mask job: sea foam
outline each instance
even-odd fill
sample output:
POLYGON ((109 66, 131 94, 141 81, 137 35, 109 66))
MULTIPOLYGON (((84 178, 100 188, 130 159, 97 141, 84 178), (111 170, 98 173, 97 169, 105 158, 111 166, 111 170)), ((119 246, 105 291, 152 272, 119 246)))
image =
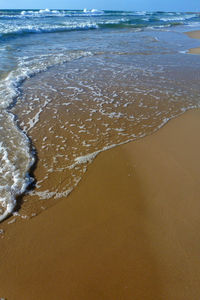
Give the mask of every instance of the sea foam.
MULTIPOLYGON (((18 97, 20 94, 20 86, 24 80, 40 72, 45 70, 54 65, 59 64, 93 54, 87 51, 76 51, 74 52, 69 52, 64 55, 52 56, 45 55, 39 56, 34 59, 30 60, 25 57, 19 60, 17 69, 10 72, 8 76, 0 81, 0 137, 1 135, 0 144, 0 157, 1 161, 0 174, 1 183, 0 188, 0 221, 2 221, 12 213, 16 205, 16 196, 24 193, 27 187, 34 180, 29 176, 28 172, 34 162, 34 157, 31 151, 29 140, 25 134, 18 127, 14 116, 6 110, 10 104, 12 104, 14 98, 18 97)), ((33 127, 39 120, 39 116, 42 111, 42 108, 29 122, 29 129, 33 127)))

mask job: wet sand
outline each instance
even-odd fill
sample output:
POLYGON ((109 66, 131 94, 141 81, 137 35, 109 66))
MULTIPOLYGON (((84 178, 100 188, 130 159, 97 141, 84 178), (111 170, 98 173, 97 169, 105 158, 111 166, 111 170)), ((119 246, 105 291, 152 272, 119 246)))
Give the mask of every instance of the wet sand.
MULTIPOLYGON (((200 39, 200 31, 198 30, 199 31, 194 31, 188 32, 186 33, 189 37, 197 39, 200 39)), ((200 47, 196 47, 198 48, 193 48, 189 50, 189 53, 194 54, 200 54, 200 47)))
POLYGON ((48 300, 66 299, 73 300, 147 299, 194 300, 200 299, 200 220, 199 216, 200 206, 200 179, 199 175, 200 165, 199 155, 200 151, 200 110, 188 112, 178 118, 171 121, 156 133, 140 140, 113 149, 100 154, 91 165, 82 181, 70 196, 31 220, 8 225, 6 221, 1 227, 6 231, 4 238, 0 239, 1 251, 0 286, 0 297, 4 297, 9 300, 33 300, 37 299, 48 300))

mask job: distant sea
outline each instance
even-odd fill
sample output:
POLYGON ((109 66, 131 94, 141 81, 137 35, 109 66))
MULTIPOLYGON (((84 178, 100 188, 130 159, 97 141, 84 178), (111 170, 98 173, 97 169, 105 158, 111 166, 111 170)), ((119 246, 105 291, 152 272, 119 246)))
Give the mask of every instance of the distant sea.
POLYGON ((80 181, 89 164, 100 152, 126 142, 141 138, 156 131, 169 120, 189 109, 199 107, 200 81, 200 56, 187 54, 187 49, 198 46, 199 42, 189 38, 182 32, 200 29, 200 13, 129 11, 72 10, 46 10, 0 10, 0 184, 0 221, 14 211, 18 196, 24 194, 37 203, 37 207, 29 210, 32 215, 45 205, 51 199, 66 197, 80 181), (38 174, 35 178, 31 170, 37 165, 38 174))

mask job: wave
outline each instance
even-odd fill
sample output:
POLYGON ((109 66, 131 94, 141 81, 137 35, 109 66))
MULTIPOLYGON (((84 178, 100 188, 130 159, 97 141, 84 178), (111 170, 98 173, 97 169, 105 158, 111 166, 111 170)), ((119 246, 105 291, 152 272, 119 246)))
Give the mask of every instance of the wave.
POLYGON ((0 148, 0 156, 1 160, 0 177, 1 181, 0 188, 0 222, 10 215, 13 211, 16 205, 16 196, 24 193, 27 187, 33 180, 29 177, 28 172, 34 162, 34 157, 30 152, 30 148, 29 141, 27 137, 23 132, 19 130, 17 126, 13 115, 12 115, 6 111, 1 111, 1 115, 0 117, 1 123, 5 126, 0 128, 1 137, 0 148))
POLYGON ((100 15, 104 14, 104 11, 96 9, 87 10, 86 7, 83 11, 84 14, 91 15, 100 15))
POLYGON ((33 182, 33 180, 28 173, 34 162, 34 156, 30 149, 30 144, 28 138, 17 126, 15 118, 12 114, 7 111, 7 109, 12 103, 14 99, 20 95, 20 87, 23 81, 32 76, 40 72, 44 71, 53 66, 82 58, 83 57, 92 55, 92 53, 87 51, 77 51, 69 52, 63 53, 59 53, 52 55, 42 55, 34 57, 23 57, 19 62, 18 67, 9 74, 6 78, 0 81, 0 124, 4 124, 4 126, 0 126, 0 134, 1 138, 0 145, 0 158, 1 162, 0 171, 0 222, 10 215, 13 211, 16 205, 16 196, 24 193, 28 185, 33 182))
POLYGON ((79 59, 83 57, 94 55, 89 51, 83 51, 73 51, 72 52, 68 51, 60 53, 48 54, 44 54, 39 56, 31 57, 23 57, 19 60, 17 68, 8 74, 6 78, 0 81, 0 109, 4 109, 8 107, 12 103, 13 99, 19 96, 19 87, 23 81, 43 71, 45 71, 49 68, 56 65, 79 59))
POLYGON ((168 17, 160 18, 160 20, 166 22, 179 21, 183 21, 191 19, 196 17, 196 14, 190 14, 192 15, 187 15, 179 16, 181 15, 176 16, 172 16, 168 17))
POLYGON ((61 23, 57 24, 52 24, 48 23, 44 24, 39 23, 33 24, 23 24, 15 25, 9 24, 9 26, 5 26, 0 32, 0 39, 5 38, 19 36, 19 35, 34 34, 48 33, 61 32, 86 30, 99 29, 116 29, 131 28, 135 29, 139 28, 151 28, 166 27, 185 24, 181 22, 182 18, 174 18, 169 21, 163 19, 164 23, 159 21, 159 20, 154 18, 153 20, 147 18, 130 20, 127 18, 119 18, 121 19, 99 20, 89 20, 80 22, 72 21, 65 21, 61 23))
POLYGON ((45 10, 33 11, 23 11, 21 12, 21 16, 30 17, 30 16, 33 17, 39 17, 56 16, 65 16, 65 12, 60 10, 55 10, 43 9, 45 10))
POLYGON ((186 26, 198 25, 199 21, 199 14, 195 13, 154 12, 142 11, 106 11, 94 9, 74 10, 56 10, 44 9, 42 10, 34 10, 0 11, 0 39, 10 37, 34 33, 48 33, 80 30, 103 29, 117 29, 130 28, 134 29, 149 28, 162 28, 180 25, 188 25, 186 26))
POLYGON ((65 16, 65 11, 57 10, 52 10, 46 9, 44 10, 38 10, 40 11, 32 10, 24 10, 19 13, 20 12, 16 13, 16 12, 12 14, 8 13, 0 13, 0 19, 17 19, 36 18, 53 17, 61 17, 65 16))
POLYGON ((42 26, 40 25, 28 25, 14 26, 10 26, 7 28, 5 28, 3 32, 0 32, 0 37, 6 37, 34 33, 45 33, 62 32, 76 30, 83 30, 94 29, 98 28, 98 24, 96 23, 85 23, 87 22, 80 23, 64 22, 63 24, 57 25, 53 25, 47 24, 42 26))
POLYGON ((80 17, 94 16, 103 15, 104 13, 104 11, 95 9, 87 10, 88 9, 80 10, 70 10, 72 11, 66 10, 54 10, 45 9, 41 10, 24 10, 17 14, 18 13, 10 14, 1 14, 0 12, 0 19, 3 18, 14 19, 33 18, 37 18, 56 17, 65 17, 82 16, 80 17))

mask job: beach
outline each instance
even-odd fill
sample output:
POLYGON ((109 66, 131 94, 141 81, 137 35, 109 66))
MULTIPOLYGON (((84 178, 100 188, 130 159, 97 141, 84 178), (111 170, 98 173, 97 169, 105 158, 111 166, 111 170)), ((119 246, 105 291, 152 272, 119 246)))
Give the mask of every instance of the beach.
POLYGON ((198 41, 185 35, 188 26, 197 28, 199 13, 173 12, 141 12, 81 10, 45 10, 0 10, 0 39, 2 43, 0 50, 0 158, 2 167, 0 169, 0 221, 13 214, 16 219, 30 219, 68 196, 83 178, 88 166, 99 153, 125 143, 139 139, 154 133, 171 119, 188 110, 199 107, 199 78, 200 62, 195 55, 188 55, 188 49, 198 46, 198 41))
POLYGON ((199 160, 200 142, 198 138, 198 133, 200 129, 200 111, 196 110, 184 114, 178 118, 171 121, 156 133, 143 139, 116 148, 100 154, 89 168, 86 175, 72 194, 68 197, 68 201, 61 201, 51 208, 31 220, 8 225, 4 222, 4 229, 7 233, 1 240, 1 296, 10 299, 86 299, 199 299, 200 294, 199 235, 199 195, 200 191, 199 178, 199 160))
MULTIPOLYGON (((197 39, 200 39, 200 32, 198 31, 193 31, 185 33, 189 36, 189 37, 197 39)), ((189 53, 194 54, 200 54, 200 46, 199 48, 197 47, 195 48, 193 48, 189 50, 189 53)))
MULTIPOLYGON (((96 63, 97 69, 93 70, 94 66, 85 70, 85 62, 90 62, 87 52, 78 69, 70 73, 74 68, 74 62, 69 62, 67 72, 62 66, 27 80, 23 88, 26 92, 11 111, 18 116, 19 125, 32 141, 37 160, 32 171, 36 187, 18 199, 19 211, 0 224, 1 265, 0 272, 0 297, 10 300, 55 300, 59 299, 80 300, 144 300, 166 299, 173 300, 198 300, 200 296, 200 265, 199 261, 200 243, 199 200, 200 190, 199 177, 200 163, 199 159, 200 141, 198 137, 200 129, 200 112, 194 100, 199 91, 191 84, 198 82, 194 72, 188 80, 188 88, 183 89, 188 75, 186 71, 182 73, 184 79, 178 81, 180 69, 167 69, 169 73, 162 74, 163 86, 155 80, 156 75, 159 81, 160 73, 151 75, 150 70, 143 75, 138 67, 138 77, 134 79, 139 89, 140 78, 153 78, 152 81, 142 81, 138 95, 131 90, 129 80, 124 69, 122 85, 118 88, 110 84, 110 69, 100 72, 102 63, 108 58, 117 70, 117 60, 125 67, 128 60, 124 54, 115 59, 107 54, 101 59, 98 55, 90 60, 96 63), (71 90, 76 78, 76 71, 79 75, 80 83, 71 93, 61 82, 65 79, 71 90), (103 86, 105 94, 102 95, 96 87, 95 101, 90 100, 95 96, 91 87, 94 82, 99 87, 103 86), (86 134, 91 141, 98 140, 87 149, 86 134), (176 76, 177 81, 166 81, 169 75, 176 76), (110 102, 104 95, 113 95, 114 100, 110 102), (83 78, 88 78, 86 88, 83 88, 83 78), (172 89, 165 94, 161 92, 168 87, 172 89), (84 98, 79 101, 79 88, 84 98), (190 102, 190 86, 194 87, 190 102), (148 85, 157 83, 156 89, 148 85), (46 86, 47 94, 43 95, 45 90, 42 85, 46 86), (170 92, 177 95, 173 100, 170 92), (180 83, 176 93, 176 82, 180 83), (107 101, 99 102, 104 96, 107 101), (177 100, 183 96, 183 103, 177 100), (64 155, 69 152, 68 160, 64 155), (123 93, 120 99, 120 88, 123 93), (55 82, 51 87, 53 77, 55 82), (134 97, 133 103, 128 103, 134 97), (26 99, 31 99, 31 104, 26 99)), ((199 32, 187 33, 190 37, 200 38, 199 32)), ((190 53, 197 55, 199 50, 190 49, 190 53)), ((193 54, 187 57, 193 62, 193 54)), ((118 77, 114 73, 116 85, 118 77)))

